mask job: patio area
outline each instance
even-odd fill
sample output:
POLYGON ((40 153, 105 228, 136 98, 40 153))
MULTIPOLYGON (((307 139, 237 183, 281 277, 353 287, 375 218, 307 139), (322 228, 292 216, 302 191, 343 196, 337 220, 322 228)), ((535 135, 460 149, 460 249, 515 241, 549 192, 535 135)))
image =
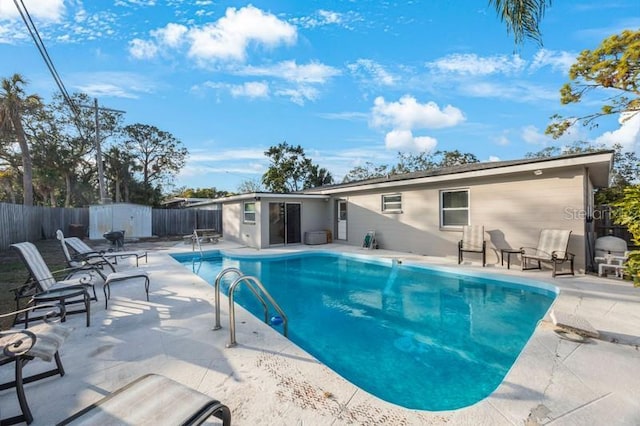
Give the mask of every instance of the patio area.
MULTIPOLYGON (((640 424, 640 299, 640 290, 625 281, 580 275, 552 279, 550 270, 521 272, 519 268, 493 267, 482 268, 477 261, 457 265, 456 259, 433 258, 383 250, 365 250, 348 245, 298 246, 273 252, 321 249, 397 258, 404 262, 447 266, 482 273, 528 278, 549 283, 562 289, 553 307, 557 310, 585 317, 599 332, 600 338, 578 342, 556 333, 548 315, 540 324, 502 384, 487 398, 470 407, 454 411, 430 412, 410 410, 387 403, 357 388, 240 307, 236 309, 237 348, 225 348, 229 338, 227 298, 222 294, 222 330, 214 331, 214 292, 212 287, 169 256, 170 252, 192 251, 190 244, 164 242, 151 244, 128 244, 127 249, 149 249, 148 265, 143 262, 139 266, 149 273, 151 284, 148 303, 141 281, 119 282, 112 286, 108 310, 104 307, 102 291, 91 307, 91 327, 85 327, 84 315, 69 315, 67 324, 75 328, 61 350, 61 358, 66 370, 66 376, 45 379, 25 386, 26 395, 35 419, 33 425, 54 424, 144 374, 155 373, 164 375, 219 400, 231 409, 233 425, 317 425, 364 425, 489 424, 493 425, 584 424, 640 424)), ((14 389, 0 392, 0 413, 5 417, 18 414, 18 405, 14 389)), ((266 251, 239 247, 222 241, 202 248, 247 253, 262 253, 266 251)), ((26 374, 45 369, 50 365, 34 360, 25 369, 26 374)), ((12 380, 13 368, 0 368, 0 380, 12 380)), ((222 424, 213 417, 207 424, 222 424)))

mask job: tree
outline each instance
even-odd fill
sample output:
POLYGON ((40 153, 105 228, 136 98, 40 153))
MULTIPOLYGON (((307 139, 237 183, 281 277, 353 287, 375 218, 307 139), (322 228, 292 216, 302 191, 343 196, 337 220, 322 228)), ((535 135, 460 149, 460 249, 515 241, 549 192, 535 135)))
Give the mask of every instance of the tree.
POLYGON ((570 82, 565 84, 560 91, 562 105, 581 102, 588 93, 595 90, 606 90, 607 100, 600 110, 580 117, 572 118, 565 118, 557 114, 551 117, 552 121, 545 132, 555 138, 562 136, 570 127, 579 122, 586 126, 595 127, 599 118, 614 114, 620 114, 623 122, 629 119, 640 112, 640 30, 633 31, 625 30, 621 34, 612 36, 606 39, 594 50, 585 50, 581 52, 576 61, 571 67, 569 73, 570 82))
POLYGON ((389 174, 387 171, 388 167, 387 165, 375 165, 374 163, 367 161, 363 165, 355 167, 348 172, 343 179, 343 183, 359 181, 383 177, 389 174))
POLYGON ((14 134, 20 147, 22 158, 23 188, 23 204, 29 206, 33 205, 33 191, 32 182, 33 178, 32 165, 32 161, 22 121, 22 116, 26 109, 35 108, 41 106, 41 99, 36 95, 30 95, 26 96, 22 87, 26 82, 20 74, 15 74, 9 79, 3 78, 1 83, 2 89, 0 93, 0 131, 14 134))
POLYGON ((330 172, 326 168, 322 168, 316 165, 312 165, 308 173, 306 180, 304 184, 304 189, 307 189, 327 185, 333 184, 333 178, 330 172))
POLYGON ((140 189, 150 197, 159 202, 156 196, 163 186, 169 183, 171 179, 185 164, 188 152, 181 142, 168 132, 160 130, 154 126, 142 124, 135 124, 124 127, 123 132, 125 137, 124 148, 133 158, 142 175, 142 180, 140 189))
POLYGON ((112 192, 115 202, 130 202, 131 183, 135 181, 134 173, 141 170, 136 164, 134 157, 127 151, 117 146, 113 146, 103 153, 105 160, 105 176, 107 180, 107 186, 112 192))
POLYGON ((470 153, 462 153, 456 149, 452 151, 436 151, 434 155, 436 157, 440 156, 439 160, 435 161, 435 168, 441 168, 452 167, 467 164, 480 162, 475 155, 470 153))
POLYGON ((299 145, 296 146, 290 145, 286 142, 283 142, 278 145, 270 147, 264 154, 270 158, 271 164, 263 176, 262 182, 269 191, 280 193, 287 193, 301 190, 305 187, 305 183, 313 166, 312 161, 305 156, 304 149, 299 145))
POLYGON ((174 197, 191 198, 206 198, 213 199, 225 197, 229 196, 234 194, 227 191, 222 190, 218 190, 214 187, 209 188, 182 188, 172 194, 174 197))
POLYGON ((543 17, 547 6, 551 6, 551 0, 489 0, 489 4, 494 6, 499 17, 506 24, 508 33, 513 33, 516 44, 522 44, 525 38, 531 39, 541 45, 542 43, 542 38, 539 27, 539 24, 543 17))
MULTIPOLYGON (((616 223, 627 227, 628 231, 632 234, 634 243, 640 247, 640 185, 635 185, 624 188, 624 195, 622 199, 614 204, 613 217, 616 223)), ((626 271, 631 277, 636 287, 640 286, 640 250, 635 250, 630 252, 628 260, 626 264, 626 271)))
POLYGON ((262 192, 264 189, 261 180, 257 178, 253 179, 248 179, 244 180, 238 185, 237 190, 239 194, 247 193, 262 192))

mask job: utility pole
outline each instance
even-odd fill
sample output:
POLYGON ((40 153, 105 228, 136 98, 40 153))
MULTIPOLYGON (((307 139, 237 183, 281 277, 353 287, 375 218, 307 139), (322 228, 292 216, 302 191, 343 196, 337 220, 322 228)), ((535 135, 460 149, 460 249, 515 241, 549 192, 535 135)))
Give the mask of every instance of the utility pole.
POLYGON ((125 113, 125 111, 102 107, 98 107, 98 99, 94 97, 94 102, 93 106, 85 105, 79 105, 82 107, 87 108, 91 108, 94 110, 95 118, 95 141, 96 157, 98 173, 99 194, 100 198, 100 204, 105 204, 109 199, 106 195, 106 191, 104 175, 104 168, 102 156, 101 145, 99 134, 99 111, 105 111, 119 113, 125 113))

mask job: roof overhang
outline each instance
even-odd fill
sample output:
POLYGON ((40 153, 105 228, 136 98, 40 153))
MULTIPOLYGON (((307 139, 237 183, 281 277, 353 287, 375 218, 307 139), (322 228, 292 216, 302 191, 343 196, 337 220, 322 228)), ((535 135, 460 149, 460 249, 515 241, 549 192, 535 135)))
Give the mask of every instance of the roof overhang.
POLYGON ((498 176, 507 176, 513 174, 531 173, 532 178, 547 170, 562 168, 580 168, 589 171, 589 175, 595 187, 609 187, 609 176, 613 162, 613 151, 608 151, 589 155, 547 159, 519 164, 472 171, 424 177, 404 180, 398 180, 358 185, 351 185, 343 187, 334 187, 316 191, 322 194, 329 195, 370 190, 394 188, 400 186, 409 186, 429 184, 435 184, 466 179, 482 178, 498 176))
POLYGON ((217 202, 224 203, 253 200, 257 201, 264 199, 275 199, 298 200, 329 200, 330 195, 320 194, 285 193, 273 193, 260 192, 256 193, 249 193, 236 195, 217 199, 217 202))

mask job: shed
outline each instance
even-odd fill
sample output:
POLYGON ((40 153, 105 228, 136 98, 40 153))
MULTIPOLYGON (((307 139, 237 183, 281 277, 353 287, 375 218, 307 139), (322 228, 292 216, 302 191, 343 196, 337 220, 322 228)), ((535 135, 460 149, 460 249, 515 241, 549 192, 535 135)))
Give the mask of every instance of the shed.
POLYGON ((94 205, 90 206, 89 239, 104 239, 103 234, 107 232, 125 230, 125 238, 131 238, 152 237, 152 208, 149 206, 138 205, 129 203, 114 203, 116 204, 98 205, 94 205))

